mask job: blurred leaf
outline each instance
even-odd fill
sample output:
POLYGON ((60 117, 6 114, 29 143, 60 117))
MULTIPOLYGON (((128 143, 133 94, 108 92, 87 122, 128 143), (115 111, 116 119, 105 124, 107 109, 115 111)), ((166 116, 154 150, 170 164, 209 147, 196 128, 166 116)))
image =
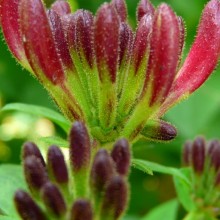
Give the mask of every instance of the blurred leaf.
POLYGON ((177 210, 178 206, 178 202, 175 198, 175 200, 172 200, 165 203, 156 207, 148 214, 144 217, 139 220, 158 220, 166 218, 166 220, 176 220, 177 210))
POLYGON ((68 0, 69 3, 71 7, 71 11, 73 12, 77 10, 78 9, 78 5, 76 0, 68 0))
MULTIPOLYGON (((19 219, 16 211, 14 205, 13 200, 14 194, 16 190, 21 189, 25 190, 27 189, 23 175, 22 168, 21 166, 15 165, 11 165, 7 164, 9 165, 0 165, 0 196, 0 208, 6 216, 7 215, 13 217, 13 220, 19 219)), ((2 216, 1 219, 6 219, 8 218, 2 216)))
POLYGON ((153 173, 152 171, 166 174, 170 174, 171 175, 176 176, 182 180, 185 184, 189 184, 189 180, 188 179, 179 169, 171 167, 167 167, 156 163, 144 160, 137 159, 133 159, 132 162, 133 167, 138 169, 142 171, 152 175, 153 173))
MULTIPOLYGON (((195 209, 195 205, 194 204, 191 195, 191 185, 185 183, 182 179, 177 177, 178 176, 174 176, 174 183, 178 198, 181 203, 185 209, 189 212, 193 211, 195 209)), ((180 169, 180 171, 186 178, 190 179, 191 173, 191 169, 189 168, 184 168, 180 169)))
POLYGON ((33 114, 38 116, 47 118, 55 123, 61 127, 65 132, 69 132, 70 126, 70 122, 65 119, 61 114, 53 110, 49 109, 48 108, 34 105, 17 103, 11 103, 13 104, 8 104, 1 109, 1 112, 10 111, 14 110, 21 111, 26 113, 33 114))
POLYGON ((133 216, 127 215, 121 219, 126 220, 140 220, 140 217, 135 216, 131 215, 133 216))
POLYGON ((0 214, 0 220, 17 220, 18 219, 19 220, 21 218, 16 217, 2 216, 0 214))
POLYGON ((66 140, 61 138, 61 137, 56 136, 53 136, 49 137, 43 137, 39 139, 41 141, 49 145, 56 145, 60 147, 68 148, 69 146, 69 142, 66 140))

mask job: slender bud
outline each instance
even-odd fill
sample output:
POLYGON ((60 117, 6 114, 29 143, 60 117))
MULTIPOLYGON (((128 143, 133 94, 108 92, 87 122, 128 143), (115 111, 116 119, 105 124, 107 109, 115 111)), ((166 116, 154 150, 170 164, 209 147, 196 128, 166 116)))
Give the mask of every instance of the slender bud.
POLYGON ((42 196, 44 203, 47 208, 54 216, 59 217, 63 216, 65 213, 67 208, 63 197, 60 191, 56 186, 49 182, 48 182, 43 186, 42 191, 42 196))
POLYGON ((23 167, 24 165, 24 171, 25 177, 29 187, 32 192, 39 191, 42 186, 48 181, 48 179, 45 167, 42 165, 41 160, 34 156, 28 156, 24 161, 23 167))
POLYGON ((48 151, 47 160, 48 161, 47 165, 49 174, 54 178, 57 183, 62 184, 68 183, 68 172, 64 157, 60 149, 56 146, 51 146, 48 151))
POLYGON ((91 184, 95 193, 100 192, 102 192, 106 184, 112 177, 114 173, 114 167, 113 162, 110 156, 106 150, 104 149, 100 149, 97 153, 95 157, 91 172, 91 184))
POLYGON ((32 155, 38 158, 41 162, 43 166, 46 166, 45 162, 41 153, 39 149, 35 143, 31 142, 27 142, 23 145, 22 154, 22 159, 25 160, 28 156, 32 156, 32 155))
POLYGON ((52 4, 51 9, 52 9, 60 16, 61 16, 71 13, 71 9, 69 3, 67 1, 63 0, 58 0, 56 1, 52 4))
POLYGON ((71 210, 71 215, 70 220, 92 220, 93 218, 92 208, 90 202, 86 200, 80 199, 76 201, 75 202, 71 210))
POLYGON ((116 169, 119 174, 124 176, 128 175, 129 170, 130 166, 130 162, 131 156, 130 152, 129 145, 128 141, 125 139, 119 139, 114 146, 113 150, 112 151, 111 155, 116 165, 116 169))
POLYGON ((125 210, 127 205, 128 197, 128 188, 127 184, 123 178, 119 176, 114 176, 110 181, 106 189, 102 206, 101 213, 101 219, 110 219, 114 220, 119 218, 125 210))
POLYGON ((148 120, 147 124, 143 129, 141 132, 141 133, 145 138, 156 141, 169 141, 174 139, 177 135, 177 131, 175 127, 169 123, 165 121, 161 120, 148 120))
POLYGON ((185 166, 187 166, 191 165, 192 155, 192 142, 188 141, 184 144, 183 148, 182 157, 182 161, 185 166))
POLYGON ((127 18, 127 10, 125 0, 112 0, 112 3, 116 10, 118 14, 120 19, 122 22, 126 22, 127 18))
POLYGON ((196 172, 200 174, 202 173, 204 169, 205 153, 205 142, 204 138, 200 137, 197 137, 193 143, 192 150, 192 164, 195 171, 196 172))
POLYGON ((220 144, 218 143, 219 144, 215 144, 212 150, 211 148, 210 150, 211 166, 213 166, 216 172, 217 172, 220 166, 220 144))
POLYGON ((141 0, 138 6, 137 11, 137 20, 140 21, 143 16, 147 14, 148 15, 149 15, 153 16, 154 12, 154 8, 152 4, 151 4, 149 0, 141 0))
POLYGON ((44 214, 40 208, 33 200, 29 195, 29 194, 21 190, 18 190, 15 194, 14 199, 15 205, 18 212, 22 219, 27 220, 46 220, 46 218, 44 214))
POLYGON ((71 166, 74 172, 76 172, 83 168, 85 168, 89 166, 91 154, 91 148, 90 141, 89 137, 88 132, 84 124, 80 122, 75 122, 72 127, 71 131, 70 132, 70 156, 71 166))

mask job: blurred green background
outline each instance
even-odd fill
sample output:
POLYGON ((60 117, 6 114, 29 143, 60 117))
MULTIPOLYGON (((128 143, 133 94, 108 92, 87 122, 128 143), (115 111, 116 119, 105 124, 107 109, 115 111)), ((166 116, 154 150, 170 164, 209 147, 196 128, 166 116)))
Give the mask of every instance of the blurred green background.
MULTIPOLYGON (((177 138, 173 141, 167 144, 149 143, 141 141, 134 145, 133 149, 135 157, 145 159, 169 166, 181 167, 181 149, 182 145, 186 140, 191 139, 198 135, 203 135, 208 138, 220 138, 220 70, 218 67, 207 82, 194 94, 188 99, 176 106, 166 114, 165 118, 177 127, 179 133, 177 138)), ((56 107, 40 84, 16 63, 9 52, 3 40, 0 43, 0 107, 10 103, 17 102, 34 104, 56 109, 56 107)), ((48 120, 17 112, 4 113, 0 115, 0 163, 20 163, 20 148, 23 142, 28 139, 34 139, 38 136, 49 136, 58 133, 61 135, 59 129, 48 120)), ((132 169, 130 180, 131 182, 131 200, 128 213, 131 219, 137 219, 154 207, 174 197, 175 193, 171 176, 155 174, 154 176, 149 176, 137 170, 132 169)), ((184 18, 187 32, 184 56, 185 57, 196 34, 196 30, 202 10, 208 0, 166 0, 165 2, 172 6, 176 13, 184 18)), ((79 8, 85 8, 95 12, 103 0, 78 0, 77 4, 79 8)), ((129 15, 129 20, 135 30, 136 22, 135 16, 138 0, 127 0, 129 15)), ((163 1, 157 0, 151 0, 154 5, 160 4, 163 1)), ((1 38, 3 39, 1 32, 1 38)))

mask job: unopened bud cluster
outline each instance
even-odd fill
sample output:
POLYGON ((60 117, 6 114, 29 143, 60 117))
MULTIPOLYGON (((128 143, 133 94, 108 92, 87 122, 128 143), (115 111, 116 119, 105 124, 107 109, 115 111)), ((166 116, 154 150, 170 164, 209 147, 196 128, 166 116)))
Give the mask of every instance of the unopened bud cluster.
POLYGON ((186 142, 183 148, 183 162, 185 166, 192 166, 192 174, 191 178, 192 182, 192 197, 198 209, 208 210, 208 211, 212 216, 216 216, 220 214, 220 209, 219 211, 220 203, 220 142, 217 140, 206 141, 203 137, 197 137, 194 141, 190 141, 186 142))
POLYGON ((127 206, 129 194, 129 188, 127 178, 130 166, 130 151, 128 141, 122 138, 116 142, 111 152, 108 152, 105 148, 98 149, 92 144, 86 128, 82 122, 75 122, 72 127, 69 137, 69 142, 70 146, 69 153, 69 164, 66 163, 64 156, 59 147, 55 146, 49 147, 47 154, 47 163, 43 158, 39 149, 34 143, 30 142, 25 143, 23 147, 22 155, 24 174, 30 193, 19 189, 15 194, 14 199, 17 211, 22 219, 27 220, 61 219, 64 220, 116 220, 121 218, 127 206))

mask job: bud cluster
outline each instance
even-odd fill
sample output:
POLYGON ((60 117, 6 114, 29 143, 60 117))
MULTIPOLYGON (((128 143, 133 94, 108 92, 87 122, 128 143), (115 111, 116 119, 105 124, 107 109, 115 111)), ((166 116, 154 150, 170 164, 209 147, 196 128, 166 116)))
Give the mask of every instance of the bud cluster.
POLYGON ((121 139, 117 141, 110 152, 103 148, 99 149, 92 145, 86 128, 82 122, 75 122, 72 127, 69 137, 69 142, 70 146, 69 153, 69 163, 68 165, 60 148, 54 145, 49 148, 47 154, 47 163, 43 158, 39 149, 34 143, 28 142, 24 144, 22 154, 23 167, 25 177, 30 193, 20 190, 15 193, 14 199, 17 211, 22 219, 27 220, 39 219, 41 220, 48 219, 77 220, 91 220, 95 219, 106 220, 116 220, 120 218, 125 211, 128 202, 129 192, 129 188, 127 178, 130 166, 130 152, 129 145, 126 139, 121 139))
POLYGON ((196 205, 201 209, 210 209, 209 211, 215 216, 220 214, 219 210, 220 204, 220 142, 217 140, 206 141, 203 137, 198 137, 193 141, 189 141, 184 144, 183 149, 183 158, 182 158, 184 166, 192 166, 192 197, 196 205))

